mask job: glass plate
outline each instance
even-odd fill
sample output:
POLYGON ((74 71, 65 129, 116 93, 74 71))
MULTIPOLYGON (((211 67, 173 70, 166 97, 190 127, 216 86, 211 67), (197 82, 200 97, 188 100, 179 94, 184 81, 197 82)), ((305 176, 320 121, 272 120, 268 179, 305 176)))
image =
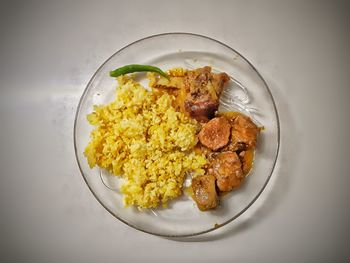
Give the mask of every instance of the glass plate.
MULTIPOLYGON (((216 40, 203 36, 185 33, 167 33, 148 37, 137 41, 121 49, 104 62, 90 80, 80 100, 76 115, 74 129, 74 144, 77 161, 84 179, 97 200, 114 216, 131 227, 155 235, 171 237, 193 236, 214 230, 234 220, 250 207, 259 196, 268 182, 272 174, 278 154, 279 144, 279 120, 273 97, 265 81, 251 63, 236 51, 228 46, 216 40), (221 204, 217 209, 205 212, 200 212, 192 199, 185 194, 179 198, 169 203, 169 208, 140 211, 135 207, 124 208, 122 200, 122 196, 118 189, 121 180, 97 168, 90 169, 83 153, 89 139, 89 134, 93 127, 86 121, 86 115, 92 112, 94 104, 103 104, 113 101, 117 84, 114 78, 109 77, 109 71, 127 64, 149 64, 157 66, 165 70, 174 67, 196 68, 208 65, 212 67, 214 71, 223 71, 231 76, 231 81, 221 97, 219 111, 240 111, 250 116, 257 123, 265 127, 264 131, 260 134, 256 151, 254 166, 241 188, 222 197, 221 204)), ((148 85, 144 74, 139 74, 139 79, 144 85, 148 85)))

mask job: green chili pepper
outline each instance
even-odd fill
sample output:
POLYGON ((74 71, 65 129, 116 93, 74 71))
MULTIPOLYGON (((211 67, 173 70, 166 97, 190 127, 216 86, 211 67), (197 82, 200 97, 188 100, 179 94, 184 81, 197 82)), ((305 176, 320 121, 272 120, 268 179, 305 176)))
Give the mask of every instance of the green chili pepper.
POLYGON ((116 69, 112 71, 109 73, 111 77, 116 77, 130 73, 139 72, 155 72, 164 77, 168 79, 169 79, 169 76, 163 71, 157 67, 152 66, 148 65, 130 64, 132 65, 127 65, 116 69))

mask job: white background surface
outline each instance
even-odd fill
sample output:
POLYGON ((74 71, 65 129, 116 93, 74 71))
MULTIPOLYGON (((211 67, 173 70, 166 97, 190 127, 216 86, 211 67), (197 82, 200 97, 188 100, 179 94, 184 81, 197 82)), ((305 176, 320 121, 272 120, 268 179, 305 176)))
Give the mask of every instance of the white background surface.
POLYGON ((123 2, 64 2, 48 3, 30 2, 4 3, 0 8, 1 49, 0 54, 0 115, 1 121, 0 144, 0 190, 1 219, 0 258, 5 262, 273 262, 345 262, 350 260, 348 251, 350 219, 349 202, 349 103, 349 3, 315 1, 282 3, 278 1, 152 1, 137 2, 128 0, 123 2), (91 76, 103 61, 120 48, 140 38, 159 33, 183 31, 201 34, 220 40, 240 52, 254 64, 270 86, 279 111, 281 126, 281 148, 277 167, 269 184, 259 200, 238 220, 210 234, 188 239, 173 240, 152 236, 135 230, 116 220, 95 200, 80 175, 73 151, 73 121, 79 98, 91 76))

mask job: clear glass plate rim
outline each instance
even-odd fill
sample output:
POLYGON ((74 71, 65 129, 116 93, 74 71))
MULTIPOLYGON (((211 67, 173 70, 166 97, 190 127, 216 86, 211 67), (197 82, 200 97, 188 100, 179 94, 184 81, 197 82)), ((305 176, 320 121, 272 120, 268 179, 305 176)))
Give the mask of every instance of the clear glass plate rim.
POLYGON ((77 108, 74 120, 73 136, 75 156, 82 177, 92 194, 97 200, 111 215, 127 225, 139 231, 157 236, 174 238, 183 237, 191 237, 207 233, 213 231, 222 227, 233 221, 245 212, 259 197, 266 187, 266 186, 270 180, 275 168, 279 154, 280 144, 280 124, 279 117, 275 101, 271 91, 268 86, 265 80, 253 64, 240 53, 231 47, 220 41, 210 37, 195 33, 181 32, 167 32, 169 33, 164 33, 152 35, 139 39, 123 47, 114 53, 99 66, 87 84, 80 98, 77 108), (188 234, 164 234, 145 230, 122 219, 112 212, 100 199, 89 184, 86 179, 78 158, 78 152, 76 139, 77 133, 77 122, 81 105, 85 97, 89 87, 94 80, 98 72, 116 55, 131 46, 142 41, 153 38, 165 36, 168 35, 181 35, 198 37, 213 41, 226 47, 239 55, 243 60, 247 62, 258 75, 262 81, 272 101, 277 124, 277 143, 276 156, 273 162, 271 171, 267 179, 261 189, 248 205, 233 217, 221 224, 203 231, 196 232, 188 234))

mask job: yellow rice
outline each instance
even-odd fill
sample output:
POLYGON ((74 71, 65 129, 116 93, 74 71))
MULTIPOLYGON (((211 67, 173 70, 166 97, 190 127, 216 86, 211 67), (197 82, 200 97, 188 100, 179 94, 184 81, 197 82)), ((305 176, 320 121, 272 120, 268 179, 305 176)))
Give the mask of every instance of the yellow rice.
POLYGON ((116 100, 107 105, 94 106, 94 111, 87 116, 88 120, 95 128, 91 133, 91 139, 86 148, 84 153, 91 168, 97 165, 102 168, 117 176, 122 176, 124 180, 121 190, 124 196, 123 200, 126 206, 133 205, 143 208, 153 208, 161 205, 165 207, 169 201, 181 195, 184 180, 186 173, 191 172, 198 174, 204 174, 203 166, 207 163, 205 157, 194 152, 193 149, 197 142, 197 133, 200 127, 198 123, 184 114, 175 110, 172 106, 173 97, 168 94, 155 91, 148 91, 138 83, 124 76, 118 78, 119 86, 116 90, 116 100))

